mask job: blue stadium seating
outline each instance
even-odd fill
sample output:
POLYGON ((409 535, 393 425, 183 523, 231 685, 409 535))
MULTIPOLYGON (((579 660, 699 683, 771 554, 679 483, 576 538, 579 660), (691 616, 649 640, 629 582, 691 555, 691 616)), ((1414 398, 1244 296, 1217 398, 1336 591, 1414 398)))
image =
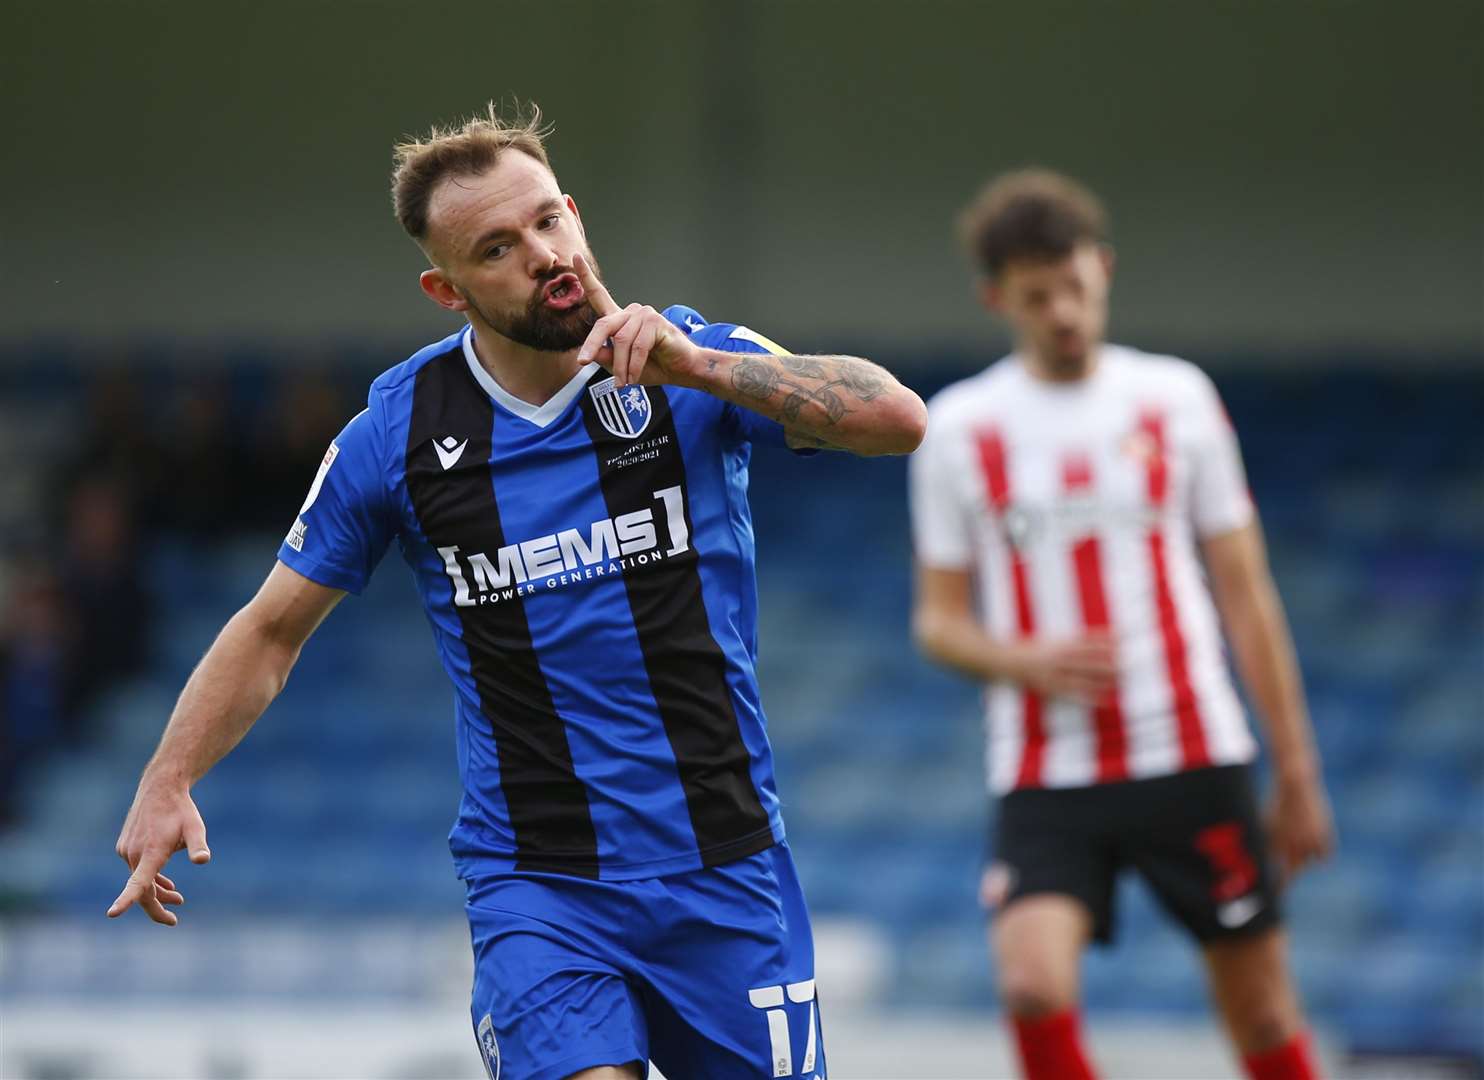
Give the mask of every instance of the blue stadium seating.
MULTIPOLYGON (((1484 1012, 1484 662, 1484 437, 1476 376, 1341 372, 1218 376, 1246 450, 1252 487, 1265 514, 1276 574, 1294 625, 1343 844, 1335 861, 1301 879, 1288 898, 1299 977, 1316 1020, 1371 1044, 1484 1047, 1477 1021, 1484 1012)), ((874 919, 895 943, 901 1004, 986 1006, 993 998, 974 886, 985 826, 980 723, 974 689, 923 662, 906 637, 910 588, 904 464, 826 456, 805 463, 760 451, 752 469, 763 609, 761 673, 792 841, 815 912, 874 919)), ((276 901, 291 877, 300 909, 355 917, 455 911, 459 894, 442 841, 458 804, 450 698, 404 568, 390 555, 366 596, 345 602, 307 648, 287 691, 240 748, 197 788, 218 859, 195 882, 193 904, 252 913, 276 901)), ((29 778, 28 826, 0 840, 0 892, 90 914, 114 894, 119 878, 111 838, 179 684, 229 612, 251 594, 273 556, 274 537, 248 537, 214 552, 167 543, 152 553, 152 578, 179 583, 161 624, 171 628, 151 676, 113 693, 101 709, 107 728, 98 747, 55 759, 29 778)), ((1183 1014, 1205 1008, 1198 959, 1139 884, 1128 882, 1120 895, 1120 942, 1087 962, 1089 1010, 1153 1009, 1183 1014)))

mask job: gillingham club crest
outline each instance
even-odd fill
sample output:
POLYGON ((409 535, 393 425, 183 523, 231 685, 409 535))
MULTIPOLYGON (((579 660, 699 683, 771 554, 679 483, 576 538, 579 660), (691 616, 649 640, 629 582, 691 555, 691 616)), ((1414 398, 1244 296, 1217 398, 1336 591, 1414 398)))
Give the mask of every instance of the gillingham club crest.
POLYGON ((589 388, 600 421, 605 429, 616 436, 632 439, 642 434, 647 427, 652 415, 652 406, 645 387, 637 385, 618 388, 611 377, 589 388))

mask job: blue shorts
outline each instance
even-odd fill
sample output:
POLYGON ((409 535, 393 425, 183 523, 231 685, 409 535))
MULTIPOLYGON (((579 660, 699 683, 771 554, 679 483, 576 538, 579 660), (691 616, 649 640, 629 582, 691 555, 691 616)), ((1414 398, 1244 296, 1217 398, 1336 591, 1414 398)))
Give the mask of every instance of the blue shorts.
POLYGON ((470 879, 466 903, 475 957, 472 1017, 481 1053, 494 1080, 557 1080, 590 1067, 638 1062, 646 1077, 650 1060, 672 1080, 789 1077, 824 1080, 827 1074, 814 986, 812 934, 788 846, 780 843, 750 857, 702 870, 641 880, 606 882, 545 873, 515 872, 470 879))

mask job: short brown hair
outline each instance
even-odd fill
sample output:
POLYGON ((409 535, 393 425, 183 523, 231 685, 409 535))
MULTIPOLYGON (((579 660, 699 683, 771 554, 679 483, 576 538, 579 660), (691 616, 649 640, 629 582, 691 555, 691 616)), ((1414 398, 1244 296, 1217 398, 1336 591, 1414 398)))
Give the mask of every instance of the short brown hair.
POLYGON ((990 181, 959 217, 960 237, 980 271, 991 278, 997 276, 1011 259, 1024 257, 1040 260, 1064 259, 1082 242, 1104 242, 1107 234, 1106 214, 1101 203, 1088 189, 1068 177, 1046 169, 1026 169, 1004 174, 990 181))
POLYGON ((473 116, 456 126, 434 126, 425 137, 411 137, 395 146, 392 191, 394 213, 405 231, 419 243, 426 237, 430 196, 442 180, 451 177, 480 175, 493 166, 509 147, 525 153, 550 169, 544 142, 551 129, 542 125, 540 109, 532 103, 527 111, 518 108, 512 121, 503 120, 492 100, 482 114, 473 116))

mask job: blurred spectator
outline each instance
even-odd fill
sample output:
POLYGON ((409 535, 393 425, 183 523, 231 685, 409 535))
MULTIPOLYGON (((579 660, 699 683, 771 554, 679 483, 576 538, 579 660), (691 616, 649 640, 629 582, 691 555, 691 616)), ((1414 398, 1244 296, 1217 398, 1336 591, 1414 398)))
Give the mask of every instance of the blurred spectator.
POLYGON ((70 455, 60 463, 60 480, 55 489, 61 493, 62 506, 53 508, 52 520, 62 517, 57 511, 65 507, 67 493, 84 481, 105 478, 126 493, 145 517, 151 517, 166 504, 165 493, 171 481, 163 459, 162 447, 167 430, 158 417, 147 415, 147 408, 141 397, 141 381, 137 375, 116 371, 106 371, 94 376, 88 388, 84 416, 70 455))
POLYGON ((24 560, 13 575, 11 594, 0 616, 0 827, 8 823, 16 809, 17 783, 27 765, 63 737, 71 725, 71 683, 76 655, 71 648, 71 623, 56 575, 38 561, 24 560))
POLYGON ((138 671, 149 658, 152 604, 142 577, 135 524, 125 494, 118 485, 103 479, 85 482, 70 494, 66 526, 64 594, 68 609, 75 615, 72 644, 77 661, 70 686, 74 726, 66 734, 74 737, 90 703, 105 687, 138 671))
POLYGON ((219 378, 194 377, 181 386, 161 449, 162 465, 168 486, 150 512, 153 527, 174 529, 197 538, 226 535, 237 527, 243 493, 251 493, 252 487, 241 483, 242 462, 238 453, 240 421, 233 415, 224 386, 219 378))
POLYGON ((303 499, 326 447, 359 407, 349 404, 340 389, 319 371, 297 371, 286 376, 270 400, 249 465, 254 479, 246 505, 245 525, 272 531, 286 531, 303 499))

